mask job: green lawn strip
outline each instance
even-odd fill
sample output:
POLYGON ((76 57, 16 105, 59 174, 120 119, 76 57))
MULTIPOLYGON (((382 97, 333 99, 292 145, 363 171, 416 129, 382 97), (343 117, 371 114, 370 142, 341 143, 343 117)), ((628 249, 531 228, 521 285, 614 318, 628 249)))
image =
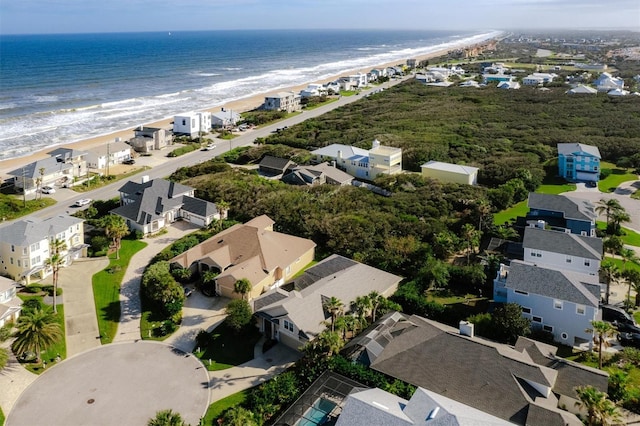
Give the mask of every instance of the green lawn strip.
POLYGON ((194 349, 194 353, 203 363, 209 371, 223 370, 238 365, 242 364, 253 359, 254 355, 254 348, 261 336, 257 328, 253 326, 249 327, 239 333, 236 332, 224 322, 223 322, 211 332, 211 343, 205 348, 194 349))
POLYGON ((621 272, 625 269, 623 268, 631 269, 635 269, 640 271, 640 265, 630 262, 626 262, 626 265, 623 266, 623 262, 622 259, 618 258, 614 258, 607 256, 605 259, 610 261, 614 263, 618 268, 621 272))
POLYGON ((493 215, 494 220, 494 224, 499 225, 509 222, 519 216, 525 216, 528 211, 528 205, 527 200, 518 203, 507 209, 497 213, 493 215))
POLYGON ((3 426, 5 422, 5 417, 3 412, 0 406, 0 426, 3 426))
POLYGON ((213 403, 209 406, 201 424, 206 425, 212 425, 217 424, 217 419, 221 416, 223 412, 230 408, 242 404, 247 398, 252 388, 250 388, 228 396, 213 403))
POLYGON ((569 183, 563 183, 559 184, 544 184, 540 185, 536 191, 537 193, 550 194, 557 195, 566 192, 570 192, 576 190, 576 185, 569 183))
POLYGON ((458 295, 448 296, 439 296, 432 293, 428 293, 427 297, 430 302, 436 302, 443 305, 447 305, 467 302, 471 300, 478 299, 480 296, 472 294, 467 294, 463 296, 458 295))
POLYGON ((71 187, 72 190, 79 193, 91 191, 98 188, 112 183, 129 177, 136 174, 151 168, 147 166, 143 166, 141 167, 136 167, 125 173, 117 174, 110 175, 109 177, 102 177, 97 175, 88 182, 81 185, 71 187))
POLYGON ((630 197, 633 199, 640 200, 640 190, 637 190, 633 193, 632 193, 630 197))
POLYGON ((93 290, 101 342, 103 344, 111 343, 117 331, 118 324, 120 317, 120 310, 119 291, 121 283, 132 256, 145 247, 147 243, 136 240, 122 240, 119 259, 115 259, 115 253, 111 254, 110 263, 108 267, 94 275, 92 280, 93 284, 93 290))
MULTIPOLYGON (((624 244, 640 247, 640 234, 628 228, 622 227, 622 231, 624 232, 624 235, 620 236, 624 244)), ((596 223, 597 229, 602 230, 602 231, 606 230, 606 222, 602 221, 597 221, 596 223)))
MULTIPOLYGON (((32 213, 52 205, 56 204, 56 201, 51 198, 45 197, 36 200, 32 199, 27 199, 25 206, 22 196, 4 194, 0 194, 0 219, 7 220, 12 220, 32 213)), ((30 198, 33 195, 29 195, 30 198)))
POLYGON ((603 179, 598 182, 598 187, 601 192, 612 192, 621 184, 628 181, 633 181, 638 179, 638 174, 632 173, 630 169, 625 169, 617 168, 614 164, 605 162, 601 162, 601 170, 608 169, 612 171, 610 175, 603 179))

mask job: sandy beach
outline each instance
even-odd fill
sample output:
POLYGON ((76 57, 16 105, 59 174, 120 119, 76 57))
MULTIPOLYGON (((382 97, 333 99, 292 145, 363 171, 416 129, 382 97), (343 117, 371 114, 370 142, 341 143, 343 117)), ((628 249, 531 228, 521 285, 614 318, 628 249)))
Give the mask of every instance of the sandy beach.
MULTIPOLYGON (((298 92, 307 87, 308 84, 315 83, 323 84, 327 82, 335 80, 341 76, 361 72, 365 73, 374 68, 380 68, 398 65, 398 61, 375 65, 362 69, 353 70, 318 81, 310 82, 297 86, 268 91, 251 97, 245 98, 230 102, 224 105, 218 105, 207 110, 212 112, 218 111, 223 107, 240 113, 254 109, 258 107, 263 103, 265 95, 281 91, 293 91, 298 92)), ((88 150, 112 142, 117 138, 123 141, 127 141, 134 137, 134 127, 126 130, 84 140, 57 145, 63 147, 67 147, 82 150, 88 150)), ((3 179, 10 177, 7 173, 32 162, 48 157, 47 152, 54 148, 49 147, 25 156, 0 161, 0 177, 3 179)), ((164 120, 146 123, 144 125, 149 127, 153 127, 171 129, 173 118, 168 118, 164 120)), ((420 61, 440 56, 447 53, 448 50, 437 51, 427 55, 415 57, 420 61)), ((175 114, 183 113, 187 111, 176 111, 175 114)))

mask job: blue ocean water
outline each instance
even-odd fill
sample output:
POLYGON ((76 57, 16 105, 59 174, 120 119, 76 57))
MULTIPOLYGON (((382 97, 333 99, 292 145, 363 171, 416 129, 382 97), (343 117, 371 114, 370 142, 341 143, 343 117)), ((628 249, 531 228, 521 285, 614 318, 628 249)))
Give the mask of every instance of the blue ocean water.
POLYGON ((499 32, 394 31, 330 30, 233 31, 43 35, 0 35, 0 159, 22 156, 45 147, 67 143, 130 128, 185 112, 213 107, 241 98, 318 80, 357 69, 474 43, 496 36, 499 32))

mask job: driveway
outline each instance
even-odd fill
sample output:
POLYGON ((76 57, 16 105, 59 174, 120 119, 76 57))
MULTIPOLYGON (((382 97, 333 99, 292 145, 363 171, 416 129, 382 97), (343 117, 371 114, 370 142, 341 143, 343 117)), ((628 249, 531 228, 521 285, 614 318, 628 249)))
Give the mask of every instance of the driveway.
POLYGON ((17 400, 24 390, 36 380, 39 376, 29 371, 20 364, 14 355, 10 348, 11 342, 15 339, 10 339, 0 344, 0 347, 8 349, 10 356, 7 366, 0 372, 0 405, 6 417, 13 408, 17 400))
POLYGON ((121 315, 117 333, 114 338, 113 342, 128 342, 135 341, 141 338, 140 331, 141 305, 139 291, 140 293, 140 284, 142 275, 146 267, 154 256, 163 249, 178 239, 200 228, 185 221, 177 221, 167 228, 168 233, 155 237, 142 239, 149 245, 134 255, 131 259, 122 281, 120 298, 121 308, 121 315))
MULTIPOLYGON (((70 357, 101 345, 99 337, 99 331, 95 307, 92 285, 92 276, 108 266, 109 260, 105 257, 100 258, 86 258, 75 260, 71 266, 60 269, 58 284, 63 290, 66 335, 67 357, 70 357)), ((42 281, 43 283, 52 284, 52 275, 42 281)))

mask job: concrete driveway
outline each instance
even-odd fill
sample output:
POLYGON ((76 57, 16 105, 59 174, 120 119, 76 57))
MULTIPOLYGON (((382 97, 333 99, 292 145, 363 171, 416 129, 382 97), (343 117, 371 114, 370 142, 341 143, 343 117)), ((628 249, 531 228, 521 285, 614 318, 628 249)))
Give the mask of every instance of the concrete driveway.
POLYGON ((24 391, 7 417, 6 426, 73 425, 113 426, 128 425, 145 425, 159 410, 170 409, 179 413, 188 424, 197 425, 207 409, 209 402, 208 374, 197 358, 162 343, 139 341, 135 343, 112 344, 88 351, 55 365, 39 376, 35 382, 24 391))

